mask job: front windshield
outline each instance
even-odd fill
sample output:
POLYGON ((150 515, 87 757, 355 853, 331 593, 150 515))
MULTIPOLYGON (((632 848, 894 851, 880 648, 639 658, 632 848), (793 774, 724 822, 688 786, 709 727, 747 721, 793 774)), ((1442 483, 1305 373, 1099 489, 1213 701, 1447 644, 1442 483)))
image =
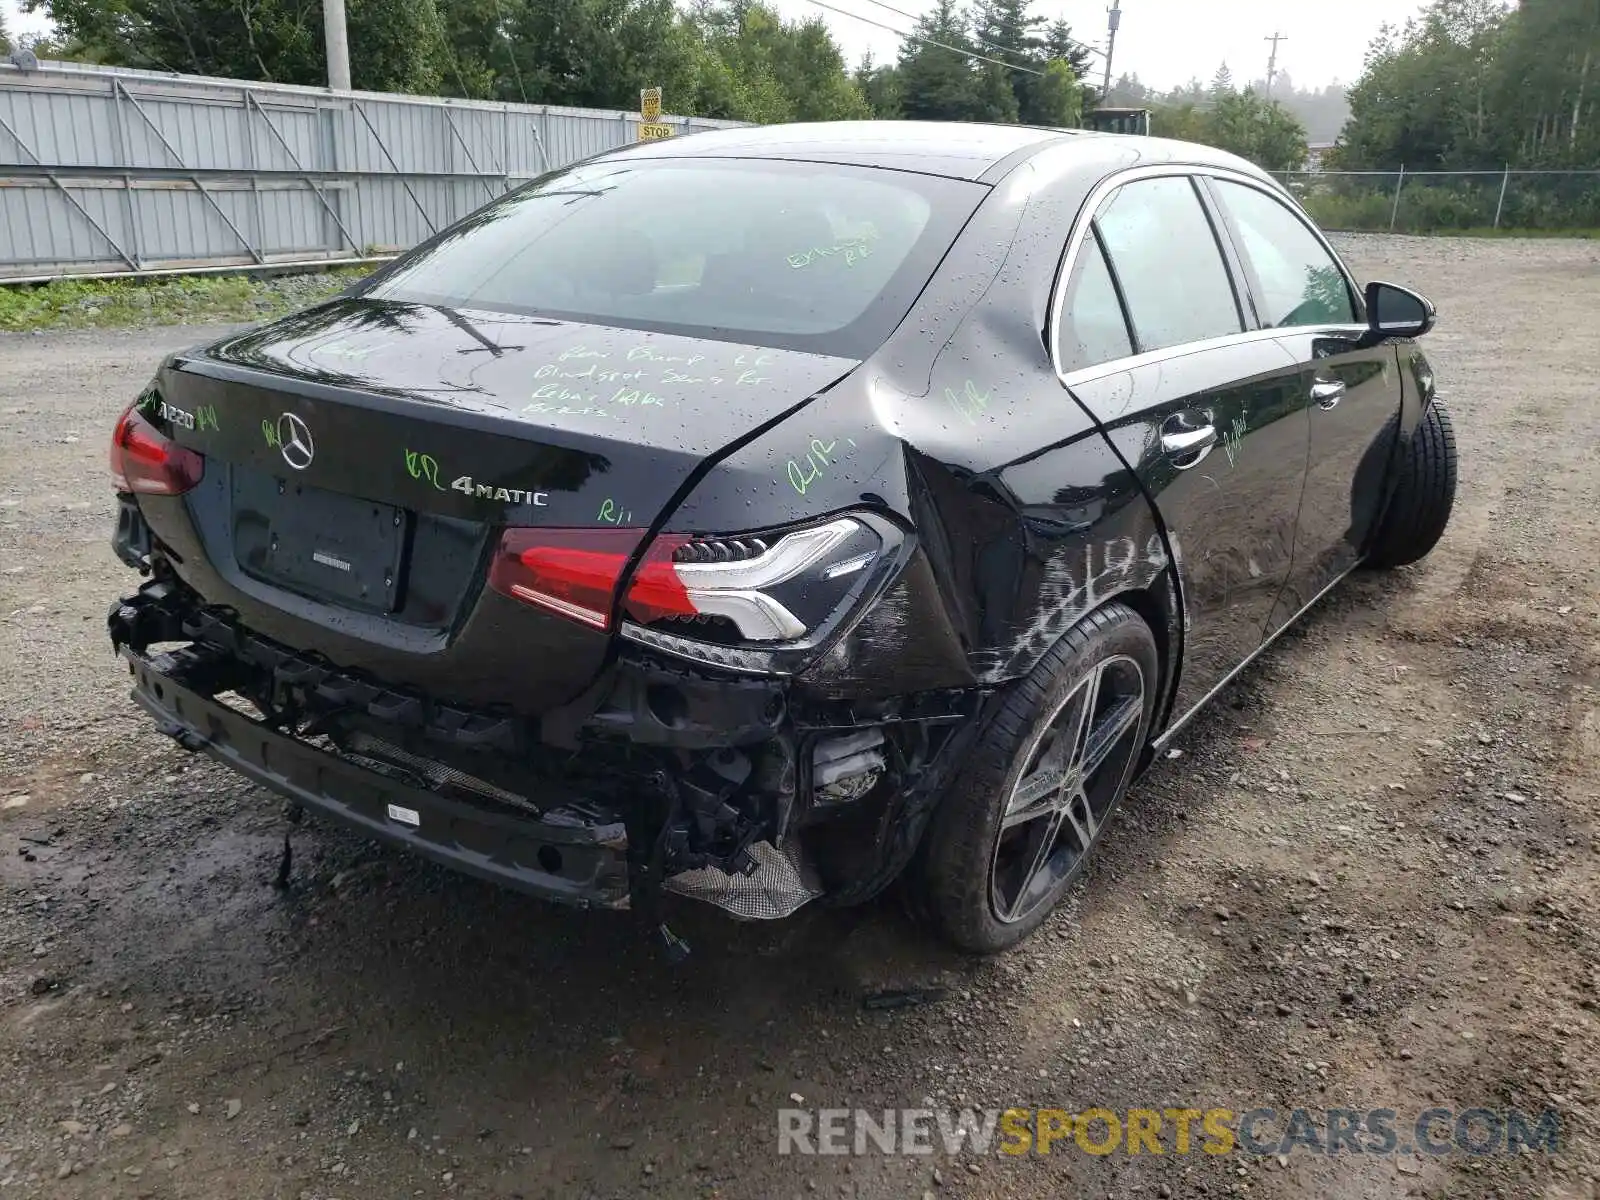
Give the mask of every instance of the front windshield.
POLYGON ((986 188, 961 181, 885 170, 804 163, 692 160, 602 160, 552 174, 471 216, 376 277, 364 294, 379 298, 554 317, 858 357, 873 350, 900 321, 986 188))

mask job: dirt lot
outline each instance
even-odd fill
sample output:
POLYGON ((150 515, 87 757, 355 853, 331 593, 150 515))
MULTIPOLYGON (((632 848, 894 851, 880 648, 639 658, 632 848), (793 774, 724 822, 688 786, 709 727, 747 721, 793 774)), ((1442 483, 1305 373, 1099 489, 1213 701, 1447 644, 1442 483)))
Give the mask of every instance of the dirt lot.
POLYGON ((0 718, 0 1197, 803 1196, 1596 1196, 1597 1190, 1600 802, 1600 408, 1600 244, 1348 239, 1358 272, 1422 286, 1445 314, 1428 347, 1460 432, 1464 469, 1457 515, 1443 546, 1420 569, 1354 580, 1247 675, 1133 794, 1085 886, 1025 949, 996 961, 965 961, 930 945, 889 902, 859 912, 812 911, 781 927, 737 927, 708 912, 683 916, 696 956, 676 971, 644 951, 626 924, 552 911, 318 826, 299 834, 296 886, 287 897, 268 887, 283 826, 278 802, 170 743, 134 714, 103 631, 106 606, 131 579, 111 557, 104 443, 115 412, 143 384, 159 354, 213 331, 89 332, 0 339, 0 651, 11 672, 0 718), (1553 1157, 1089 1155, 1071 1148, 1028 1158, 779 1158, 776 1110, 791 1105, 877 1108, 928 1103, 984 1106, 1315 1107, 1560 1109, 1567 1146, 1553 1157), (942 1001, 888 1012, 862 1005, 875 988, 945 986, 942 1001))

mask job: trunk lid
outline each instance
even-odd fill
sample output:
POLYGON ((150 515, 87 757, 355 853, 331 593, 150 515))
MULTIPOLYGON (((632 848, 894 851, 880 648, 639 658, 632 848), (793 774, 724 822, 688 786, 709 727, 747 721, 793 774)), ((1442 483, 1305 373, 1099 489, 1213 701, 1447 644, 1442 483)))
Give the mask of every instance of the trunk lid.
MULTIPOLYGON (((347 667, 365 667, 392 683, 446 688, 445 694, 537 709, 578 694, 603 665, 609 636, 485 590, 488 552, 503 526, 648 528, 705 461, 806 401, 856 366, 853 360, 694 338, 501 314, 355 298, 336 301, 168 360, 143 409, 169 437, 206 455, 205 478, 183 503, 208 563, 179 566, 208 600, 237 608, 245 624, 347 667), (492 679, 514 659, 515 685, 492 679)), ((173 546, 172 518, 165 510, 149 513, 156 533, 173 546)))
POLYGON ((703 460, 801 403, 857 365, 853 360, 725 342, 507 315, 356 298, 337 301, 179 357, 162 373, 161 396, 179 411, 172 436, 210 455, 280 473, 307 484, 438 513, 496 523, 580 526, 596 524, 605 501, 645 526, 703 460))

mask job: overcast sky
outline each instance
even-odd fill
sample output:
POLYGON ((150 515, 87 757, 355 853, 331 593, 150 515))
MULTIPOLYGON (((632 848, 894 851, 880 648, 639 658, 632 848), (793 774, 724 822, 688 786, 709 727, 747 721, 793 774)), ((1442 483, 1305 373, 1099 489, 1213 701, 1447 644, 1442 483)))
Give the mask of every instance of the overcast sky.
MULTIPOLYGON (((1208 82, 1221 62, 1227 61, 1237 81, 1263 77, 1270 47, 1264 39, 1276 31, 1288 36, 1279 48, 1279 63, 1301 87, 1357 78, 1366 46, 1385 20, 1398 24, 1422 6, 1413 0, 1122 0, 1123 18, 1115 50, 1113 74, 1136 73, 1147 83, 1164 89, 1197 77, 1208 82)), ((812 0, 770 0, 786 17, 823 16, 852 67, 869 49, 879 61, 892 60, 900 47, 899 34, 817 6, 812 0)), ((1050 20, 1066 17, 1080 40, 1104 47, 1107 0, 1034 0, 1031 11, 1050 20)), ((934 0, 884 0, 891 8, 881 7, 872 0, 821 0, 832 7, 905 31, 912 23, 890 8, 915 15, 932 7, 934 0)), ((44 29, 43 18, 19 14, 17 0, 0 0, 10 30, 19 33, 44 29)), ((1095 57, 1096 73, 1103 69, 1103 59, 1095 57)))

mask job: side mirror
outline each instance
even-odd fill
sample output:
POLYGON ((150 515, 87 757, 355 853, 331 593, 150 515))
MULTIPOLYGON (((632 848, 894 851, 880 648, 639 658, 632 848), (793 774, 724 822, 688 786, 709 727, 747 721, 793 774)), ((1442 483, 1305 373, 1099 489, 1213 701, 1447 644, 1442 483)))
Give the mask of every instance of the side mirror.
POLYGON ((1415 338, 1423 336, 1434 327, 1437 317, 1435 308, 1426 298, 1415 292, 1397 285, 1381 282, 1373 282, 1366 285, 1365 294, 1369 328, 1368 338, 1374 342, 1387 338, 1415 338))

